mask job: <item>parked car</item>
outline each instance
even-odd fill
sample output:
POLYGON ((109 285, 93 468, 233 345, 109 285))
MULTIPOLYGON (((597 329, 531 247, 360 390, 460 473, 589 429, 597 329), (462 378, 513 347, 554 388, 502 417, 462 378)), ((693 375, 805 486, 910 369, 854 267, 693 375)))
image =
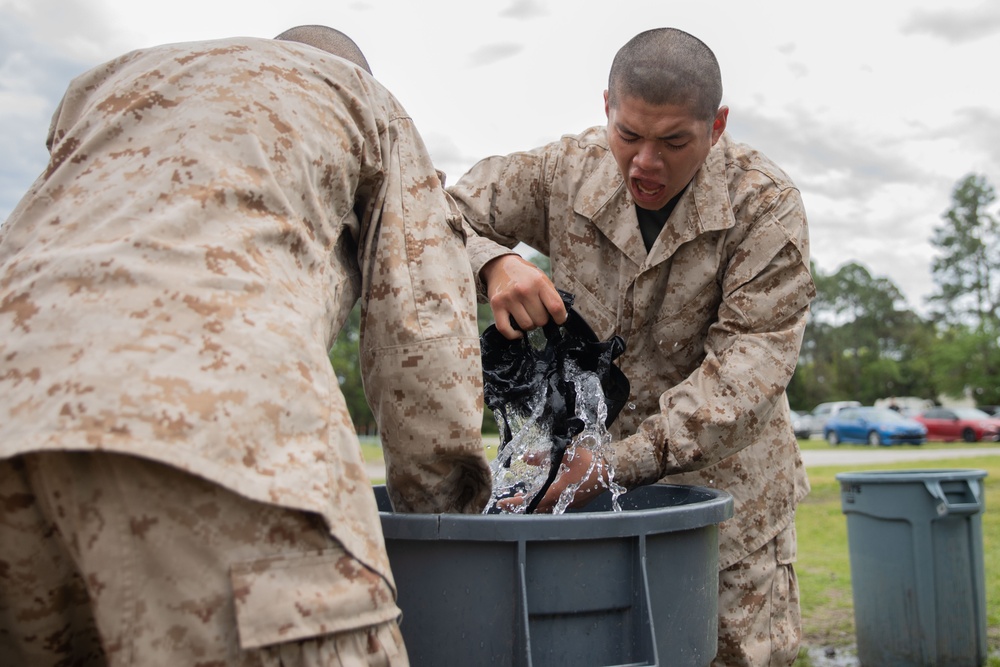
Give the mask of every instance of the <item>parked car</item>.
POLYGON ((794 410, 791 410, 790 413, 793 430, 795 437, 799 439, 808 439, 811 434, 809 416, 805 413, 794 410))
POLYGON ((839 410, 837 414, 829 419, 824 429, 824 437, 833 447, 842 443, 866 443, 873 446, 885 446, 897 444, 921 445, 925 442, 927 435, 927 428, 921 423, 906 417, 895 411, 888 408, 864 407, 846 407, 839 410))
POLYGON ((814 435, 824 437, 825 432, 824 428, 828 420, 842 409, 846 407, 860 407, 861 403, 857 401, 836 401, 820 403, 807 416, 806 423, 809 430, 810 436, 814 435))
POLYGON ((983 406, 978 406, 978 408, 992 417, 1000 417, 1000 406, 994 405, 985 405, 983 406))
POLYGON ((928 439, 948 442, 962 440, 966 442, 989 441, 1000 441, 1000 418, 996 418, 979 409, 959 407, 951 408, 938 407, 929 409, 914 418, 928 428, 928 439))

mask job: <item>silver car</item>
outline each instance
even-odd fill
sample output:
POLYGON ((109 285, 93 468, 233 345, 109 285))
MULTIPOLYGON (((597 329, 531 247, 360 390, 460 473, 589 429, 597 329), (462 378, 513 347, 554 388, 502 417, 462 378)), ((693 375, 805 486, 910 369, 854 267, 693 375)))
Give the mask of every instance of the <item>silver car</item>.
POLYGON ((824 429, 828 420, 835 415, 842 409, 848 407, 861 407, 861 402, 849 400, 847 401, 837 401, 821 403, 815 407, 809 415, 807 420, 810 437, 815 436, 824 437, 824 429))

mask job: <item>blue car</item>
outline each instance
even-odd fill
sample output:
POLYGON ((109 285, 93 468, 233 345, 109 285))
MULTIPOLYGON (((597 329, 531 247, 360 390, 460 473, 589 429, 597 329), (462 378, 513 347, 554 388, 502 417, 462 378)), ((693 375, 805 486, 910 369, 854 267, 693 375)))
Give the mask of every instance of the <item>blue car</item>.
POLYGON ((888 408, 866 407, 843 408, 825 424, 824 437, 833 447, 842 443, 866 443, 873 446, 885 446, 897 444, 921 445, 926 441, 927 429, 923 424, 903 416, 899 413, 888 408))

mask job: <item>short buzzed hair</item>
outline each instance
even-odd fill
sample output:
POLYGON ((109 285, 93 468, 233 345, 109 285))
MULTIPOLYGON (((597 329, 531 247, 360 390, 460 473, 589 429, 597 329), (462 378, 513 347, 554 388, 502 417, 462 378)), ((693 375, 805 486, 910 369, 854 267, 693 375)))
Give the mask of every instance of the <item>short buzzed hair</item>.
POLYGON ((719 64, 712 50, 699 39, 683 31, 672 28, 661 28, 645 31, 635 36, 618 51, 612 63, 608 87, 608 105, 615 108, 620 97, 632 96, 654 105, 673 104, 684 106, 697 118, 710 121, 716 115, 722 100, 722 84, 719 64))
POLYGON ((302 43, 309 45, 350 61, 361 67, 370 74, 372 73, 369 65, 363 53, 354 41, 344 33, 330 27, 319 25, 303 25, 288 29, 275 37, 276 40, 291 41, 302 43))

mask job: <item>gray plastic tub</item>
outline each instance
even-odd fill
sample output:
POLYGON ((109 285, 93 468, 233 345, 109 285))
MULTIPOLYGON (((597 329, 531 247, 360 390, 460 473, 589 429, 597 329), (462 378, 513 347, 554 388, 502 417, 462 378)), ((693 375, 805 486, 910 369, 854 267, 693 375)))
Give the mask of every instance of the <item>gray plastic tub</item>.
POLYGON ((727 492, 701 487, 653 484, 621 496, 622 512, 611 512, 609 494, 599 497, 584 510, 560 515, 442 515, 393 513, 383 486, 375 489, 386 543, 403 613, 401 628, 413 666, 490 665, 518 667, 644 665, 709 666, 717 650, 718 523, 732 516, 734 502, 727 492))
POLYGON ((981 518, 985 505, 982 480, 987 473, 981 470, 914 470, 853 472, 835 475, 841 486, 842 508, 847 517, 848 541, 859 661, 864 667, 884 665, 942 667, 976 666, 986 664, 987 652, 984 565, 981 518))

